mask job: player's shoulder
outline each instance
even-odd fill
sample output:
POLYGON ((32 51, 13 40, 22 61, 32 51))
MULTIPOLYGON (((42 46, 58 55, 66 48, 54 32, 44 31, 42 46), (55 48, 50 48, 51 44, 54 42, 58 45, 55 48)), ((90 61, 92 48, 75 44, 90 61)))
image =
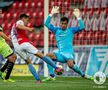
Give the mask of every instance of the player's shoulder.
POLYGON ((24 22, 21 20, 19 20, 15 23, 18 24, 24 25, 24 22))

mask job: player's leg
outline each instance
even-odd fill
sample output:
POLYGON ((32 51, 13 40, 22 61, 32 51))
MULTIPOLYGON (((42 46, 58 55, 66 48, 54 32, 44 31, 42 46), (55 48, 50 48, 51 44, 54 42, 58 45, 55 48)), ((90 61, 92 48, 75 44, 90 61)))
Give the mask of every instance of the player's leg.
POLYGON ((5 79, 3 80, 5 81, 8 82, 6 81, 12 82, 16 82, 14 80, 10 79, 10 76, 15 63, 16 59, 16 55, 14 54, 12 54, 12 55, 8 57, 9 62, 8 63, 6 70, 7 70, 5 79))
MULTIPOLYGON (((49 73, 51 77, 55 77, 54 71, 53 67, 48 64, 47 65, 49 72, 49 73)), ((54 61, 56 61, 56 55, 55 57, 54 53, 49 53, 45 55, 49 57, 54 61)))
POLYGON ((54 68, 56 68, 54 69, 58 72, 62 72, 62 69, 57 67, 50 57, 45 56, 40 52, 38 52, 40 51, 31 44, 29 43, 25 43, 22 45, 25 50, 29 53, 33 54, 38 57, 42 59, 44 61, 50 65, 54 68))
POLYGON ((7 60, 4 65, 0 68, 0 71, 3 72, 5 71, 9 62, 9 60, 7 60))
POLYGON ((25 51, 23 49, 21 45, 20 44, 19 48, 15 48, 16 53, 26 62, 31 73, 37 81, 37 83, 40 83, 40 79, 31 61, 29 58, 29 54, 25 51))
POLYGON ((2 77, 4 79, 9 81, 9 79, 11 83, 11 80, 9 78, 12 70, 15 62, 16 60, 16 55, 14 54, 13 53, 12 49, 10 48, 8 44, 7 44, 5 45, 4 45, 3 49, 2 54, 6 59, 7 57, 7 61, 1 69, 0 71, 2 72, 2 77), (6 69, 7 71, 6 75, 5 77, 5 73, 3 73, 6 69))
POLYGON ((79 66, 75 64, 74 60, 67 60, 67 62, 68 66, 72 69, 77 73, 83 77, 90 80, 93 80, 93 77, 87 75, 78 67, 79 66))
POLYGON ((67 63, 69 67, 79 74, 83 77, 84 77, 84 72, 75 64, 74 60, 67 60, 67 63))
POLYGON ((40 52, 39 51, 35 54, 34 55, 40 58, 48 64, 52 66, 53 68, 58 69, 58 68, 50 57, 46 56, 45 56, 40 52))
POLYGON ((25 60, 28 66, 29 70, 34 77, 36 81, 37 79, 37 83, 41 83, 40 77, 38 75, 35 68, 34 67, 30 59, 26 59, 28 60, 25 60))
MULTIPOLYGON (((63 55, 58 52, 59 51, 55 51, 52 53, 48 53, 47 56, 51 58, 52 58, 53 61, 57 62, 66 63, 66 61, 63 56, 63 55)), ((49 65, 48 64, 48 68, 50 76, 42 80, 45 81, 52 81, 56 80, 55 74, 53 68, 49 65)))
MULTIPOLYGON (((54 81, 56 79, 55 76, 54 70, 52 66, 48 64, 47 65, 49 73, 50 76, 49 76, 41 81, 44 81, 42 82, 50 81, 54 81)), ((55 57, 54 53, 49 53, 45 55, 49 57, 54 61, 56 60, 56 55, 55 57)))

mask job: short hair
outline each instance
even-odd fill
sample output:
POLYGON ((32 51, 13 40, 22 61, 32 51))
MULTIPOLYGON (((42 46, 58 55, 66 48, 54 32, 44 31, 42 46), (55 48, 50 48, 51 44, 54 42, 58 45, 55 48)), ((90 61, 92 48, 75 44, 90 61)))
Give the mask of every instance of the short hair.
POLYGON ((20 18, 19 16, 20 19, 24 18, 28 18, 30 17, 26 14, 20 14, 20 18))
POLYGON ((67 21, 68 24, 69 19, 67 17, 63 17, 60 19, 60 23, 62 21, 67 21))

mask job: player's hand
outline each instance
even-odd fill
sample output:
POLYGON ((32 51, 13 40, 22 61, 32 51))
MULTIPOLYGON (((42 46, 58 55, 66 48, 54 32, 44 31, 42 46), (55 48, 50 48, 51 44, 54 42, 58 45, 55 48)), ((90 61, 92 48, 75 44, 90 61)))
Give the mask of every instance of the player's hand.
POLYGON ((58 13, 59 13, 59 7, 57 6, 53 6, 53 7, 50 14, 53 14, 51 15, 58 13))
POLYGON ((33 31, 35 29, 33 28, 29 28, 29 31, 33 31))
POLYGON ((11 39, 12 38, 8 37, 4 40, 9 41, 11 41, 11 39))
POLYGON ((76 17, 77 18, 81 17, 80 16, 80 10, 78 9, 74 9, 73 13, 76 17))
POLYGON ((8 38, 9 41, 11 41, 11 35, 9 35, 8 38))

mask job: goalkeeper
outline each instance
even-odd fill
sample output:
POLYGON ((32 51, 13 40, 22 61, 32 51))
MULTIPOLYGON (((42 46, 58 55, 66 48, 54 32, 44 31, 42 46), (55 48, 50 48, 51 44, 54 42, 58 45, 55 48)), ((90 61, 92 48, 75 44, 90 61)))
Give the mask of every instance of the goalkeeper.
MULTIPOLYGON (((59 13, 59 7, 55 6, 56 7, 53 7, 51 12, 47 18, 46 23, 45 21, 45 26, 51 31, 55 34, 56 41, 58 49, 56 52, 49 53, 46 55, 53 59, 53 61, 57 62, 66 63, 68 64, 66 65, 68 65, 70 69, 72 69, 83 77, 89 79, 93 79, 89 76, 85 75, 83 71, 76 65, 74 59, 75 59, 74 56, 74 50, 72 42, 73 42, 74 34, 78 32, 81 32, 85 27, 83 22, 81 18, 80 17, 80 13, 79 9, 74 9, 73 13, 76 17, 78 21, 79 25, 78 27, 71 27, 69 28, 67 27, 68 23, 68 18, 66 17, 62 17, 60 21, 60 27, 52 26, 54 25, 50 24, 51 19, 54 14, 59 13)), ((43 80, 44 81, 56 80, 55 79, 55 75, 53 69, 49 64, 48 67, 48 68, 50 75, 49 77, 43 80)))

